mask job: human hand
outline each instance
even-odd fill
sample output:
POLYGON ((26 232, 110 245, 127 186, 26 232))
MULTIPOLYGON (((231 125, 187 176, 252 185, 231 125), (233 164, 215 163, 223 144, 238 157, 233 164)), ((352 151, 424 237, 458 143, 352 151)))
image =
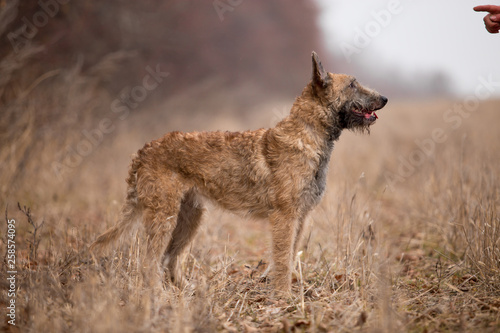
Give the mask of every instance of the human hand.
POLYGON ((473 8, 476 12, 488 12, 490 13, 483 18, 485 25, 487 31, 493 34, 495 33, 499 33, 500 29, 500 6, 490 5, 480 5, 482 6, 477 6, 473 8))

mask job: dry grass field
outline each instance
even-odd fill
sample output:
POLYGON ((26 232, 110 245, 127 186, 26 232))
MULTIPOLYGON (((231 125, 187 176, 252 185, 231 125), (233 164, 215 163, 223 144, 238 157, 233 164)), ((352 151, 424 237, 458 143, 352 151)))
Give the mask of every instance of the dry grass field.
MULTIPOLYGON (((252 101, 244 113, 238 112, 240 89, 217 90, 217 82, 207 82, 160 105, 139 108, 123 119, 109 112, 110 97, 99 94, 93 82, 74 71, 42 78, 29 94, 17 93, 17 100, 3 107, 1 121, 1 206, 8 220, 16 220, 16 326, 8 325, 7 308, 10 301, 7 265, 0 271, 0 326, 6 332, 426 332, 499 332, 500 324, 500 136, 498 116, 500 101, 484 101, 460 116, 448 113, 454 104, 465 105, 462 100, 392 101, 378 113, 379 119, 369 136, 345 132, 333 152, 326 196, 311 216, 293 280, 294 299, 276 300, 270 296, 270 282, 259 279, 268 262, 270 237, 266 221, 249 221, 210 207, 197 237, 181 261, 186 280, 185 288, 158 289, 148 283, 152 272, 145 270, 144 236, 139 229, 128 240, 96 259, 85 253, 85 247, 116 220, 124 195, 129 156, 146 142, 171 130, 235 130, 271 126, 291 105, 292 101, 252 101), (30 218, 16 206, 30 208, 30 218), (103 118, 111 122, 101 129, 103 118)), ((3 222, 0 231, 0 253, 7 255, 8 225, 3 222)))

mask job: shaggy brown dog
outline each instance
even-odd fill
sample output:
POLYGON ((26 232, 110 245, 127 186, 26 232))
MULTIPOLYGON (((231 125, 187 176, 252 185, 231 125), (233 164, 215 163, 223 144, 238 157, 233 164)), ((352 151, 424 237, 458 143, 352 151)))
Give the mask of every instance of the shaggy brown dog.
POLYGON ((193 238, 198 227, 203 213, 202 200, 207 199, 228 210, 245 214, 255 218, 266 218, 270 221, 272 233, 272 251, 274 266, 272 278, 276 290, 289 293, 291 289, 291 272, 293 261, 304 227, 304 221, 307 215, 319 202, 325 189, 328 164, 334 143, 339 137, 343 129, 366 130, 378 119, 375 112, 387 103, 387 98, 362 86, 351 76, 325 72, 315 52, 312 52, 312 79, 294 103, 289 115, 273 128, 242 132, 195 132, 191 133, 173 132, 145 145, 133 159, 128 176, 128 193, 120 222, 97 239, 92 246, 104 245, 131 229, 131 225, 142 219, 147 233, 149 254, 167 270, 172 280, 177 281, 179 277, 176 267, 178 257, 193 238))

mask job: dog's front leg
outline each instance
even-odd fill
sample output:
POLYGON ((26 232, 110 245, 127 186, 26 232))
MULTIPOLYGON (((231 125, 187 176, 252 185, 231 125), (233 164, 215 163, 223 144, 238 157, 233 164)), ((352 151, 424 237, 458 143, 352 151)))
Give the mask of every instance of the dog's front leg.
POLYGON ((274 268, 272 278, 275 289, 278 293, 287 294, 287 296, 291 294, 291 269, 293 262, 293 246, 295 235, 297 218, 291 214, 284 214, 283 212, 277 211, 270 216, 270 220, 272 232, 272 249, 274 268))

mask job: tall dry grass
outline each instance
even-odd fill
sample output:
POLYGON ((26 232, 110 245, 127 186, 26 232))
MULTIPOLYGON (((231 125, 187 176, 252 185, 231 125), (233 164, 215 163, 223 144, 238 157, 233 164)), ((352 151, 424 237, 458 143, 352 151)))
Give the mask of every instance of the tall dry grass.
MULTIPOLYGON (((22 191, 9 199, 8 215, 18 221, 18 326, 23 331, 170 331, 271 331, 478 331, 493 332, 499 329, 499 192, 498 183, 499 135, 493 121, 499 102, 484 102, 459 129, 447 132, 448 140, 435 146, 435 152, 409 176, 391 188, 387 187, 386 172, 397 172, 399 156, 408 157, 416 148, 414 139, 426 139, 433 128, 445 125, 441 117, 451 102, 438 101, 430 103, 393 103, 379 113, 380 118, 369 136, 345 133, 338 143, 332 160, 327 192, 322 202, 312 215, 294 278, 294 299, 280 301, 271 298, 269 282, 259 279, 268 262, 269 227, 262 221, 247 221, 210 207, 200 231, 181 263, 186 279, 186 287, 180 290, 172 286, 162 289, 152 284, 143 251, 144 237, 140 229, 131 239, 95 261, 82 252, 86 245, 116 219, 124 190, 122 182, 126 172, 128 156, 151 133, 140 113, 125 124, 126 128, 95 152, 89 162, 77 167, 72 177, 78 188, 69 188, 59 200, 36 195, 30 203, 36 222, 44 221, 37 258, 30 258, 28 242, 32 228, 21 213, 16 211, 14 201, 27 202, 23 193, 49 191, 47 184, 39 185, 29 172, 22 172, 22 191), (130 128, 148 133, 131 134, 130 128), (107 178, 107 190, 99 184, 107 178)), ((192 119, 175 121, 176 126, 204 128, 214 126, 192 119)), ((255 116, 260 124, 273 107, 279 108, 281 101, 263 105, 264 115, 255 116)), ((237 129, 245 126, 236 118, 225 120, 227 126, 237 129)), ((161 107, 170 108, 169 101, 161 107)))

